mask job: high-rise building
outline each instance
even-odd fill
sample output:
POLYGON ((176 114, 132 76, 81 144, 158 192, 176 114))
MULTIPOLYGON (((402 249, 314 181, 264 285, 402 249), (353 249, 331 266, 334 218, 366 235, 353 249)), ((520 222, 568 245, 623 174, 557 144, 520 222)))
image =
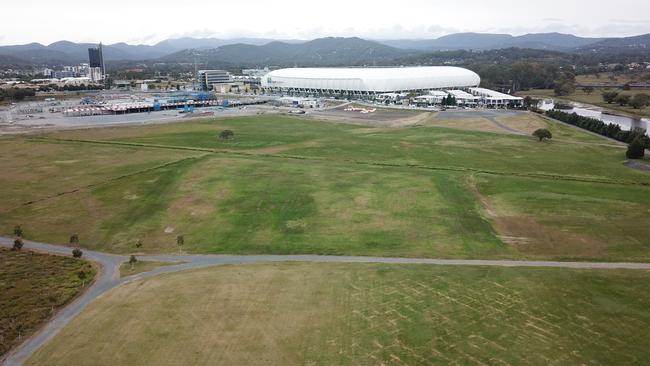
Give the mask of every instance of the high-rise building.
MULTIPOLYGON (((93 69, 99 69, 100 79, 103 79, 105 75, 105 66, 103 56, 102 46, 101 41, 97 48, 88 48, 89 58, 89 66, 91 75, 93 74, 97 75, 98 73, 97 71, 93 71, 93 69)), ((99 80, 94 80, 94 77, 92 81, 101 81, 99 80)))
POLYGON ((211 90, 215 84, 224 84, 232 82, 232 79, 227 71, 221 70, 199 70, 197 77, 199 84, 200 90, 211 90))

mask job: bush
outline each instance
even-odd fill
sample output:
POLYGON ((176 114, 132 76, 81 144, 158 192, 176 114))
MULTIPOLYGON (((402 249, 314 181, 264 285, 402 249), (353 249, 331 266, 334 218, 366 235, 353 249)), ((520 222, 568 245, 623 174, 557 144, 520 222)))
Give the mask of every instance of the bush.
POLYGON ((636 109, 643 108, 649 105, 650 105, 650 95, 642 93, 640 93, 633 96, 629 103, 632 107, 636 109))
POLYGON ((640 159, 644 157, 645 149, 645 147, 642 141, 640 136, 637 136, 628 146, 627 150, 626 155, 628 159, 640 159))
POLYGON ((607 91, 602 93, 603 100, 609 104, 613 103, 617 97, 619 93, 615 91, 607 91))
POLYGON ((623 106, 627 105, 630 101, 631 97, 628 95, 618 95, 615 99, 614 101, 621 106, 623 106))
POLYGON ((83 254, 83 253, 79 248, 75 248, 72 250, 72 254, 74 258, 81 258, 83 254))
POLYGON ((551 132, 547 129, 536 129, 538 130, 534 131, 532 135, 538 138, 540 142, 544 139, 550 139, 553 137, 552 136, 551 132))
POLYGON ((22 239, 18 238, 17 237, 14 241, 13 245, 12 250, 20 251, 21 250, 23 246, 23 242, 22 239))
POLYGON ((222 139, 226 140, 231 138, 234 136, 234 132, 230 130, 224 130, 219 134, 219 138, 222 139))

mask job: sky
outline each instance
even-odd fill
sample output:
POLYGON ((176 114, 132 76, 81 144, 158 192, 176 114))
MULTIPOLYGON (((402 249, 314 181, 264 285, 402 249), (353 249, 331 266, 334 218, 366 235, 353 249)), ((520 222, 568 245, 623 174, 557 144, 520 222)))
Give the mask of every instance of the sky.
POLYGON ((427 1, 423 0, 324 0, 318 1, 296 0, 179 1, 159 0, 56 0, 2 0, 0 20, 0 45, 19 44, 34 42, 46 44, 61 40, 110 44, 120 42, 132 44, 152 44, 168 38, 192 37, 203 38, 207 37, 228 38, 251 37, 282 39, 310 39, 328 36, 359 37, 373 39, 428 39, 459 32, 507 33, 517 35, 528 33, 553 32, 569 33, 581 36, 616 37, 650 33, 650 1, 644 0, 548 0, 537 2, 498 0, 427 1))

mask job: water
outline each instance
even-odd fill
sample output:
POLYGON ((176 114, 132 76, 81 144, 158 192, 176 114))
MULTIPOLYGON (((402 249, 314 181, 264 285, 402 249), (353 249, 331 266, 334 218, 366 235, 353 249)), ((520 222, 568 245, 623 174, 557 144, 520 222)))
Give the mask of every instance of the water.
MULTIPOLYGON (((573 109, 560 110, 569 113, 575 113, 581 116, 594 118, 602 121, 608 123, 618 124, 622 130, 630 130, 633 128, 641 128, 650 131, 650 119, 646 118, 635 118, 607 113, 603 113, 603 109, 599 107, 591 105, 572 102, 573 109)), ((555 104, 553 100, 544 100, 539 103, 539 108, 545 111, 552 109, 555 104)))

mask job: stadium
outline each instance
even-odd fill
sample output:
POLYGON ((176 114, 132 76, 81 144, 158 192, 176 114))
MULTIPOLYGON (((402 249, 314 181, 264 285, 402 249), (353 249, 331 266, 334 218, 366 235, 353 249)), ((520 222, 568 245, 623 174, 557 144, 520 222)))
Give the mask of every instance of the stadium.
POLYGON ((442 66, 422 67, 362 68, 289 68, 272 71, 262 77, 261 86, 264 92, 272 94, 277 93, 293 95, 322 95, 352 97, 384 101, 404 98, 410 93, 421 95, 417 102, 427 105, 436 105, 441 103, 443 96, 452 95, 462 106, 477 106, 482 105, 494 107, 521 104, 521 98, 478 87, 482 79, 474 72, 460 67, 442 66))
POLYGON ((432 67, 369 68, 294 68, 282 69, 269 72, 262 80, 262 87, 271 90, 313 92, 332 94, 365 94, 413 92, 441 89, 450 89, 474 87, 480 85, 480 77, 472 71, 457 67, 436 66, 432 67))

